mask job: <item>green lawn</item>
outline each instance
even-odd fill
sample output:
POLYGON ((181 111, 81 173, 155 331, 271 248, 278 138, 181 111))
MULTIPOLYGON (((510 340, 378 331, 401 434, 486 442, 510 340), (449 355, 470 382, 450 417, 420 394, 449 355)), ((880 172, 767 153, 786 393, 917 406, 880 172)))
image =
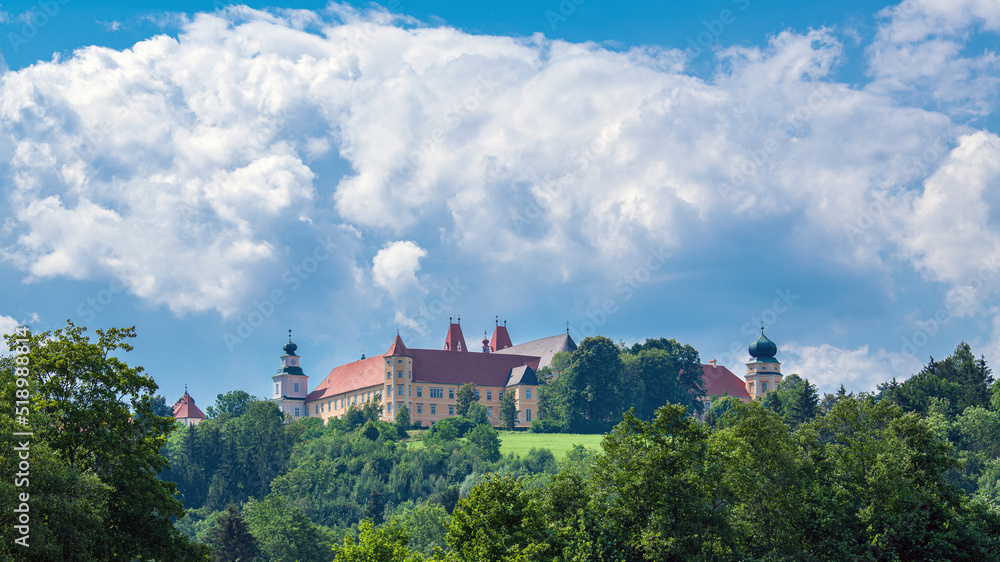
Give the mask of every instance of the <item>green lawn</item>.
POLYGON ((603 435, 570 434, 539 434, 527 432, 500 432, 502 454, 514 453, 522 457, 526 455, 531 448, 545 448, 551 450, 557 460, 561 460, 565 453, 575 445, 582 445, 590 450, 600 451, 600 445, 603 435))
MULTIPOLYGON (((505 455, 511 453, 524 457, 532 447, 550 449, 557 460, 561 460, 567 450, 578 444, 595 451, 600 451, 600 445, 603 435, 570 434, 538 434, 527 432, 502 432, 500 433, 501 445, 501 454, 505 455)), ((420 440, 425 430, 409 430, 410 439, 405 442, 408 448, 418 449, 423 447, 424 443, 420 440)))

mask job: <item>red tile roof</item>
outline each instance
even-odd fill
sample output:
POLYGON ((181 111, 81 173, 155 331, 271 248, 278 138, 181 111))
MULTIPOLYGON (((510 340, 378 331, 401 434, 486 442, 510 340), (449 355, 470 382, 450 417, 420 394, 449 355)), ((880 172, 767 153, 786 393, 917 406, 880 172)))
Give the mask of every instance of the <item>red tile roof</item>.
POLYGON ((336 367, 330 373, 312 392, 308 393, 306 400, 311 401, 364 388, 383 384, 385 379, 385 360, 383 356, 375 356, 336 367))
POLYGON ((496 327, 490 343, 490 350, 494 352, 505 348, 512 347, 512 343, 505 325, 503 326, 497 325, 496 327))
MULTIPOLYGON (((416 383, 447 384, 458 385, 471 382, 479 386, 505 387, 512 369, 526 365, 537 370, 539 358, 535 356, 482 353, 458 353, 442 350, 413 349, 406 352, 412 359, 412 381, 416 383)), ((312 401, 386 383, 384 355, 356 361, 334 368, 321 384, 308 394, 306 401, 312 401)))
POLYGON ((203 420, 206 418, 205 414, 197 407, 194 401, 186 391, 185 393, 173 407, 173 417, 176 419, 197 418, 203 420))
POLYGON ((469 352, 460 325, 456 323, 452 323, 449 327, 444 348, 444 350, 452 351, 469 352))
POLYGON ((706 396, 712 397, 726 394, 732 396, 749 400, 750 396, 746 388, 744 381, 734 374, 727 368, 723 366, 715 366, 702 364, 703 380, 706 396))
POLYGON ((383 356, 409 356, 409 352, 398 333, 397 333, 396 337, 388 351, 383 356))

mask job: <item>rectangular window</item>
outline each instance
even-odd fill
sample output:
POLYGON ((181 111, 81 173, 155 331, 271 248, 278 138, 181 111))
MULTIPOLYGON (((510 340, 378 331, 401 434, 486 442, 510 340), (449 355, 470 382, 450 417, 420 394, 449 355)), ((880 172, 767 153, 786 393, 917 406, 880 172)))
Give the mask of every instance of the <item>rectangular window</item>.
POLYGON ((430 407, 430 413, 434 415, 436 415, 436 405, 432 404, 430 407))
POLYGON ((391 371, 387 371, 386 374, 386 379, 391 379, 391 371))
POLYGON ((315 405, 315 414, 318 414, 319 412, 319 404, 315 405))
POLYGON ((475 399, 478 401, 480 398, 480 391, 477 389, 476 388, 475 395, 475 399))
POLYGON ((455 397, 455 389, 453 388, 449 388, 449 399, 454 399, 455 397))
POLYGON ((403 396, 404 394, 404 387, 402 386, 398 386, 397 389, 398 389, 398 393, 396 393, 400 396, 403 396))
POLYGON ((422 404, 417 404, 416 407, 416 411, 418 414, 422 414, 422 404))
POLYGON ((488 413, 488 417, 493 417, 493 407, 488 407, 487 409, 488 413))
POLYGON ((416 396, 418 397, 422 397, 422 387, 416 387, 416 396))
POLYGON ((393 412, 392 411, 392 404, 390 403, 388 404, 386 404, 386 411, 389 413, 393 412))
POLYGON ((767 382, 762 382, 761 385, 761 389, 762 393, 766 393, 767 392, 768 384, 767 382))
POLYGON ((500 391, 498 396, 498 400, 502 400, 504 395, 504 391, 500 391))
POLYGON ((487 401, 492 401, 492 391, 488 390, 487 393, 487 401))
POLYGON ((398 365, 403 363, 403 358, 402 360, 401 358, 397 360, 398 365))
POLYGON ((430 388, 430 397, 433 398, 443 398, 443 388, 430 388))
POLYGON ((526 396, 526 399, 530 399, 531 397, 531 389, 525 389, 526 396))
POLYGON ((449 415, 452 416, 455 414, 455 408, 453 405, 449 405, 449 415))
POLYGON ((531 409, 526 409, 526 421, 531 421, 531 409))
POLYGON ((402 378, 403 376, 403 370, 402 372, 401 370, 397 372, 397 378, 402 378))
POLYGON ((294 385, 293 392, 298 393, 299 391, 299 383, 295 382, 294 385))
POLYGON ((298 407, 295 407, 294 410, 294 416, 297 417, 300 415, 300 411, 298 407))
POLYGON ((276 395, 279 394, 279 383, 275 383, 275 391, 274 391, 276 395))
POLYGON ((328 401, 326 406, 326 410, 327 412, 331 411, 331 401, 328 401))

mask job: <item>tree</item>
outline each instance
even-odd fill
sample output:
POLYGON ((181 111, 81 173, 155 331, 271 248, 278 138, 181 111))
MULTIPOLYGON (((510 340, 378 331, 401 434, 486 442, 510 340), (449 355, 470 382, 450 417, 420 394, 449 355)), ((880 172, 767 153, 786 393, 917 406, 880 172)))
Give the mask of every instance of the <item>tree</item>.
POLYGON ((376 527, 371 521, 365 520, 360 523, 359 538, 357 544, 349 535, 345 536, 343 544, 338 547, 334 547, 335 555, 334 562, 418 562, 424 560, 423 556, 408 549, 409 535, 405 527, 396 520, 392 519, 383 525, 376 527))
POLYGON ((273 562, 283 561, 292 562, 329 562, 332 543, 327 533, 308 519, 300 509, 277 494, 270 494, 262 500, 250 499, 244 507, 243 514, 252 534, 259 543, 260 551, 264 558, 273 562))
POLYGON ((215 405, 207 407, 205 412, 207 419, 213 419, 226 414, 232 417, 239 417, 245 413, 253 402, 260 401, 261 399, 242 390, 234 390, 223 394, 218 394, 215 405))
MULTIPOLYGON (((158 387, 141 367, 132 367, 115 354, 133 350, 128 340, 135 337, 135 328, 96 330, 94 342, 85 329, 67 321, 67 327, 35 335, 23 335, 29 352, 23 356, 28 363, 30 396, 25 427, 31 427, 33 448, 44 444, 52 453, 52 470, 61 474, 53 482, 80 482, 86 495, 96 499, 107 493, 105 507, 99 507, 101 522, 91 540, 102 550, 101 558, 185 560, 204 557, 204 547, 193 544, 175 529, 171 518, 184 516, 181 502, 175 498, 175 486, 156 477, 168 464, 160 450, 175 427, 173 419, 153 414, 152 394, 158 387)), ((15 404, 15 362, 13 356, 0 360, 5 404, 15 404)), ((14 431, 13 418, 7 413, 0 418, 5 439, 14 431)), ((14 474, 3 463, 2 482, 14 482, 14 474)), ((7 336, 11 351, 17 349, 17 336, 7 336)), ((59 539, 77 541, 81 537, 63 536, 59 539)), ((31 493, 45 493, 32 485, 31 493)))
POLYGON ((395 416, 395 422, 402 430, 408 429, 412 426, 409 409, 404 403, 398 407, 395 416))
POLYGON ((158 394, 151 398, 150 407, 152 414, 163 417, 173 417, 173 409, 167 405, 165 397, 158 394))
POLYGON ((476 401, 470 404, 465 417, 472 423, 475 425, 487 424, 491 424, 486 406, 484 406, 476 401))
POLYGON ((247 525, 233 504, 229 504, 226 511, 221 514, 209 530, 205 542, 212 548, 212 554, 214 562, 250 562, 256 559, 259 553, 256 539, 251 534, 247 525))
POLYGON ((479 396, 474 383, 469 382, 462 385, 459 389, 456 395, 456 414, 460 416, 464 416, 467 414, 470 404, 479 401, 479 396))
POLYGON ((623 401, 621 388, 623 367, 618 346, 611 340, 602 336, 585 338, 572 354, 570 363, 556 380, 551 383, 542 395, 542 410, 546 419, 551 419, 571 432, 590 433, 604 433, 620 419, 623 401))
POLYGON ((699 354, 692 346, 681 344, 671 338, 646 339, 643 344, 635 344, 621 357, 624 366, 622 386, 624 402, 636 408, 636 416, 647 421, 652 419, 656 409, 667 403, 680 404, 692 409, 700 404, 700 398, 704 396, 703 375, 699 354))
POLYGON ((488 462, 495 462, 501 459, 500 448, 500 441, 498 433, 491 424, 482 424, 477 426, 471 431, 466 436, 470 444, 476 447, 477 452, 482 459, 488 462))
POLYGON ((427 556, 431 556, 436 548, 448 548, 445 538, 450 521, 450 517, 446 509, 441 505, 429 503, 420 503, 415 506, 397 511, 397 519, 405 527, 410 539, 408 545, 413 550, 427 556))
POLYGON ((488 561, 524 561, 537 560, 539 555, 546 551, 544 520, 533 498, 520 479, 505 475, 490 474, 465 497, 460 500, 454 509, 446 540, 453 549, 459 560, 471 562, 488 561))
POLYGON ((508 430, 513 430, 516 424, 520 412, 515 406, 514 391, 505 391, 500 402, 500 413, 501 427, 508 430))
POLYGON ((621 552, 617 557, 628 559, 678 560, 715 558, 726 552, 731 541, 731 532, 723 513, 716 509, 722 469, 708 457, 708 428, 688 415, 684 406, 668 404, 660 408, 651 423, 640 420, 630 412, 601 443, 605 453, 598 461, 595 475, 596 499, 603 507, 602 517, 621 552))
POLYGON ((815 386, 810 383, 808 379, 804 379, 801 384, 790 390, 785 404, 786 416, 794 427, 811 420, 817 416, 819 412, 819 407, 818 394, 815 386))

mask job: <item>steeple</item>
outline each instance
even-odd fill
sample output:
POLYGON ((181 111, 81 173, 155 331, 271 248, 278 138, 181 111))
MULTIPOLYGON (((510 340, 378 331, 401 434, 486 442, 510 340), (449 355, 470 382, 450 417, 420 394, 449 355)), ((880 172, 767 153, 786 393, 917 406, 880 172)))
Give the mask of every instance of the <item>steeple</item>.
POLYGON ((460 315, 457 323, 452 323, 452 317, 449 318, 449 329, 446 337, 446 341, 444 346, 444 350, 449 351, 467 352, 468 350, 460 325, 460 315))
POLYGON ((398 332, 396 336, 388 351, 383 356, 410 356, 409 352, 402 340, 398 332))
POLYGON ((293 419, 308 416, 305 406, 305 401, 308 389, 308 377, 300 367, 300 356, 296 355, 297 346, 291 339, 291 330, 288 330, 288 341, 281 347, 284 353, 280 358, 280 367, 272 378, 274 386, 272 399, 282 411, 293 419))
POLYGON ((506 320, 504 320, 502 327, 499 323, 499 319, 497 317, 495 328, 495 330, 490 343, 490 347, 491 351, 495 352, 513 345, 506 327, 506 320))
POLYGON ((745 376, 747 391, 753 399, 760 397, 773 390, 781 381, 783 376, 780 372, 780 362, 776 360, 777 347, 775 343, 764 335, 764 327, 762 323, 761 330, 761 335, 749 345, 748 352, 752 359, 747 364, 747 372, 745 376))

